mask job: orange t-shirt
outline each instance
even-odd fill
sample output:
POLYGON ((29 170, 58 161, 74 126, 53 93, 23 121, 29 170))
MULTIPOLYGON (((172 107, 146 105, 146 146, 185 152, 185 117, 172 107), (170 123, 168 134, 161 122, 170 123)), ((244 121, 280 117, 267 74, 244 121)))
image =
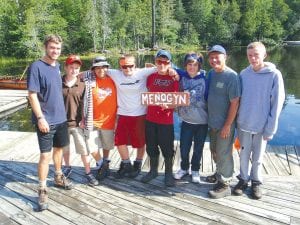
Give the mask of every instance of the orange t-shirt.
POLYGON ((106 76, 106 77, 101 79, 97 77, 96 78, 96 87, 92 89, 94 90, 92 91, 93 97, 93 118, 94 126, 101 129, 107 129, 109 130, 114 129, 116 120, 117 104, 117 98, 115 85, 113 81, 110 77, 106 76))

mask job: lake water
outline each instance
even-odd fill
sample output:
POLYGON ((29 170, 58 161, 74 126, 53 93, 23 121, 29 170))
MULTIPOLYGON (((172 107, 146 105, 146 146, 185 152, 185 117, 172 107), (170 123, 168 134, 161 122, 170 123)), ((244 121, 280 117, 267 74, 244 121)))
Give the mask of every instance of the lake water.
MULTIPOLYGON (((299 61, 300 57, 300 46, 283 46, 285 47, 275 48, 268 50, 268 56, 266 60, 275 63, 283 75, 285 85, 285 89, 287 97, 279 122, 279 129, 270 144, 277 145, 296 145, 300 146, 300 75, 300 65, 299 61)), ((28 109, 25 109, 0 122, 0 130, 9 130, 32 131, 33 129, 30 123, 30 113, 28 109)), ((228 56, 227 65, 238 72, 239 72, 248 65, 245 47, 236 47, 228 50, 228 56)), ((15 75, 22 74, 28 62, 23 61, 19 61, 16 63, 0 63, 0 75, 15 75)), ((142 67, 145 62, 153 62, 154 58, 154 54, 147 53, 143 54, 137 54, 137 64, 142 67)), ((173 54, 173 62, 180 67, 183 63, 184 54, 173 54)), ((110 63, 113 68, 117 68, 118 64, 118 57, 113 57, 107 56, 110 63)), ((176 137, 179 138, 179 128, 180 120, 175 116, 175 127, 176 137)), ((91 64, 91 59, 83 60, 83 71, 89 68, 91 64)), ((207 60, 207 56, 204 52, 205 63, 204 64, 204 69, 208 70, 210 68, 207 60)), ((63 61, 61 61, 61 65, 63 66, 63 61)))

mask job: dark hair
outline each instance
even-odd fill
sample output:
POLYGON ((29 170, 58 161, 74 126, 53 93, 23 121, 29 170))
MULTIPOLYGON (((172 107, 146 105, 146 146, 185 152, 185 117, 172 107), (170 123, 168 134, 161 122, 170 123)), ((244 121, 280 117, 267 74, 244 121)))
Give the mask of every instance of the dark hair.
POLYGON ((44 46, 48 47, 47 46, 49 42, 62 43, 62 38, 58 35, 54 34, 50 34, 50 35, 45 36, 44 41, 44 46))
POLYGON ((199 69, 201 69, 203 61, 203 55, 201 53, 197 54, 193 52, 186 54, 184 60, 184 64, 185 68, 186 66, 189 62, 198 62, 199 66, 199 69))

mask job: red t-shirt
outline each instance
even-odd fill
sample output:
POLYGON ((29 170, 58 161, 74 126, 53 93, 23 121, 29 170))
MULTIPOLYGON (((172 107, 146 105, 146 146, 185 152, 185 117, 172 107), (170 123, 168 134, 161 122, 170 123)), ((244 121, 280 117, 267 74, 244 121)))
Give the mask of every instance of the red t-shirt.
MULTIPOLYGON (((171 76, 167 75, 159 75, 157 72, 150 75, 147 80, 147 87, 149 92, 175 92, 179 91, 179 82, 173 79, 171 76)), ((156 123, 161 124, 173 124, 173 113, 174 109, 165 109, 160 106, 149 106, 148 105, 147 110, 146 120, 156 123)))

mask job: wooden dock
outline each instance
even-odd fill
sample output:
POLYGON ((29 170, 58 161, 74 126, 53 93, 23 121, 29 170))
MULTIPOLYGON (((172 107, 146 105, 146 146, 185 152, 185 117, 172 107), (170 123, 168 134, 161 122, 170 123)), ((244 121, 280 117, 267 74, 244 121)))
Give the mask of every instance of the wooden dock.
POLYGON ((28 91, 26 90, 18 90, 4 89, 0 89, 0 119, 13 113, 23 108, 27 107, 28 103, 27 97, 28 95, 28 91))
MULTIPOLYGON (((98 187, 90 187, 85 184, 84 172, 80 158, 72 151, 72 163, 74 171, 70 176, 76 187, 70 191, 58 189, 53 186, 53 165, 50 169, 48 184, 49 188, 49 210, 41 212, 36 212, 37 204, 37 164, 39 156, 39 152, 35 133, 23 132, 0 131, 0 224, 122 224, 240 224, 300 224, 300 149, 296 147, 268 147, 264 162, 264 175, 263 198, 259 200, 254 200, 249 197, 250 190, 243 196, 231 196, 221 199, 214 200, 209 198, 207 192, 214 186, 203 181, 199 184, 190 183, 190 176, 176 183, 176 187, 166 188, 163 181, 163 163, 161 159, 160 170, 160 176, 148 184, 144 184, 139 181, 142 175, 136 178, 116 180, 111 176, 104 180, 98 187)), ((202 177, 211 173, 215 168, 206 143, 204 151, 201 172, 202 177)), ((111 150, 111 171, 117 170, 120 162, 117 150, 111 150)), ((176 142, 176 154, 174 164, 174 171, 179 168, 179 149, 178 142, 176 142)), ((239 163, 239 153, 234 149, 235 170, 237 174, 239 163)), ((149 168, 148 157, 145 157, 143 164, 143 175, 149 168)), ((131 150, 131 159, 135 158, 135 151, 131 150)), ((233 180, 232 187, 237 182, 233 180)))

